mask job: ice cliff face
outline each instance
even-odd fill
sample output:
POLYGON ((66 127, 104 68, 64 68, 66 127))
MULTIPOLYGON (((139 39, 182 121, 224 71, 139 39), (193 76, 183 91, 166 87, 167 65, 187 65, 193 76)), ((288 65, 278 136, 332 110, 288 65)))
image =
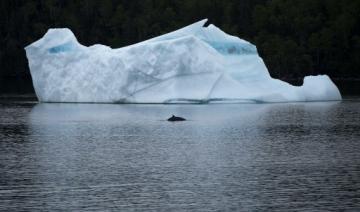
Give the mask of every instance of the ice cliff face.
POLYGON ((271 78, 263 60, 259 57, 256 47, 248 42, 225 33, 213 25, 202 27, 207 20, 203 20, 173 32, 123 48, 115 49, 102 45, 95 45, 88 47, 81 45, 69 29, 51 29, 40 39, 25 48, 36 94, 40 102, 79 102, 114 103, 199 103, 222 102, 271 102, 341 100, 340 92, 327 75, 305 77, 303 86, 293 86, 285 82, 271 78))

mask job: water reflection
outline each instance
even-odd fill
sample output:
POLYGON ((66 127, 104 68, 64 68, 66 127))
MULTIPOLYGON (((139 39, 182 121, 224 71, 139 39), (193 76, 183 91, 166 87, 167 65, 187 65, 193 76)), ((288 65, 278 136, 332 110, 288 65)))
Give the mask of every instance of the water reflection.
POLYGON ((359 209, 358 194, 360 190, 359 119, 359 102, 329 103, 195 105, 111 105, 81 104, 38 104, 31 109, 13 110, 9 107, 0 107, 2 120, 7 120, 7 127, 1 126, 0 171, 5 174, 0 176, 0 210, 111 210, 208 210, 234 210, 238 211, 271 210, 332 210, 359 209), (164 121, 172 114, 186 117, 189 121, 178 123, 164 121), (15 132, 10 123, 23 130, 15 132), (12 112, 17 112, 16 118, 10 118, 12 112))

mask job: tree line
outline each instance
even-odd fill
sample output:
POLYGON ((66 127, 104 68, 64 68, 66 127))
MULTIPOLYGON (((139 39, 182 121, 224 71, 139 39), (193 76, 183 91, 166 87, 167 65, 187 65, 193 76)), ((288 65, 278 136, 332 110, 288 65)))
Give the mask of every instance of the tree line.
POLYGON ((29 77, 29 72, 24 47, 42 37, 49 28, 62 27, 70 28, 82 44, 87 45, 99 43, 116 48, 131 44, 169 32, 197 21, 206 18, 226 32, 247 40, 256 45, 270 72, 273 77, 284 79, 299 79, 306 75, 315 74, 327 74, 334 78, 360 78, 360 0, 225 0, 94 0, 5 0, 0 2, 0 77, 29 77))

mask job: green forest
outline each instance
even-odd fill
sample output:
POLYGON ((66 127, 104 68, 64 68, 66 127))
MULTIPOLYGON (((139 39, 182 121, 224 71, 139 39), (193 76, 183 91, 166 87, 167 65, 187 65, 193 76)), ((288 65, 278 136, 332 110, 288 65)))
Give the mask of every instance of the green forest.
POLYGON ((0 68, 0 77, 30 78, 24 47, 43 36, 49 28, 62 27, 70 28, 76 35, 80 43, 87 45, 99 43, 116 48, 121 47, 163 34, 205 18, 228 33, 247 40, 256 45, 270 72, 273 77, 288 80, 301 79, 304 75, 326 74, 335 79, 360 79, 360 0, 225 0, 97 0, 1 0, 0 5, 0 68))

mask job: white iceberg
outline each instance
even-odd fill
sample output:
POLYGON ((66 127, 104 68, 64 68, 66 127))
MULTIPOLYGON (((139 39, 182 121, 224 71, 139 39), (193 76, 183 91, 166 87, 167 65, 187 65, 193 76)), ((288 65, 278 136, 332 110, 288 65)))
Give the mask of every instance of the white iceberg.
POLYGON ((204 26, 206 19, 170 33, 123 48, 113 49, 107 46, 97 44, 89 47, 81 45, 70 29, 51 29, 39 40, 31 44, 25 48, 36 94, 40 102, 76 102, 109 103, 200 103, 223 102, 272 102, 341 100, 341 94, 335 85, 327 75, 305 77, 303 86, 294 86, 271 77, 263 61, 258 55, 256 47, 249 42, 227 34, 222 31, 214 25, 204 26))

